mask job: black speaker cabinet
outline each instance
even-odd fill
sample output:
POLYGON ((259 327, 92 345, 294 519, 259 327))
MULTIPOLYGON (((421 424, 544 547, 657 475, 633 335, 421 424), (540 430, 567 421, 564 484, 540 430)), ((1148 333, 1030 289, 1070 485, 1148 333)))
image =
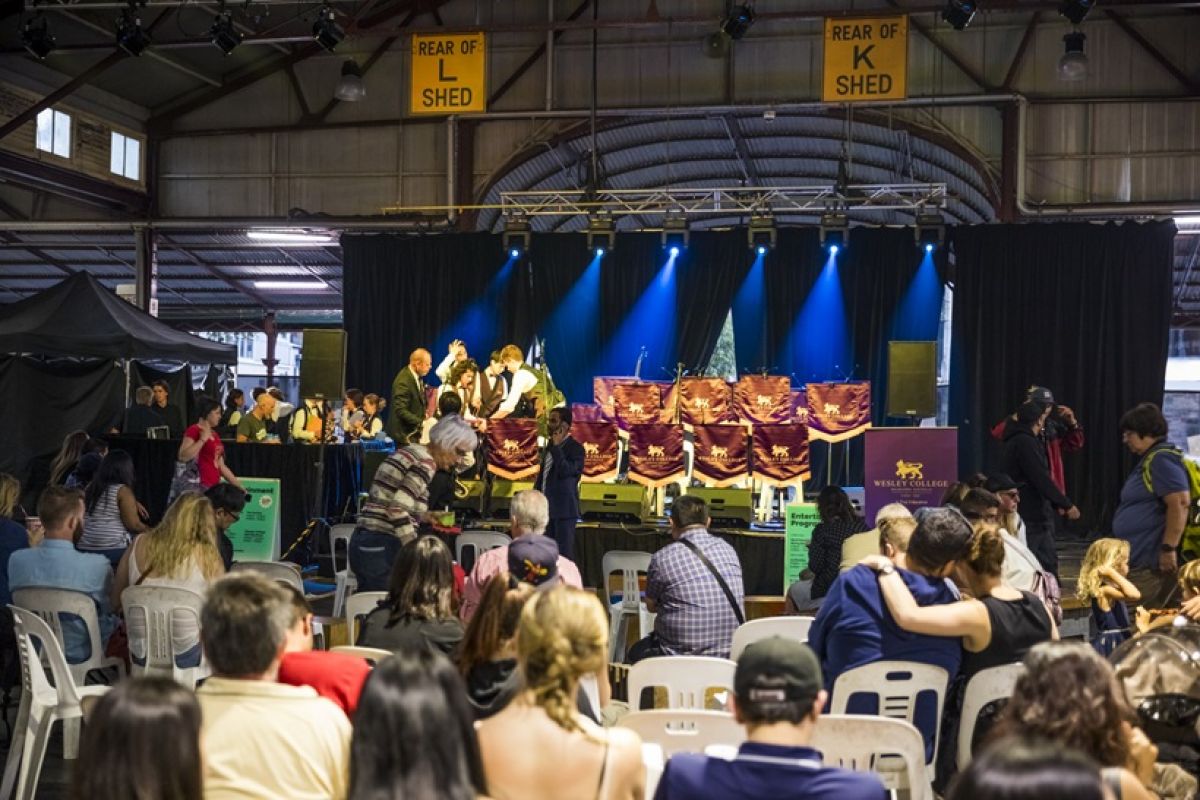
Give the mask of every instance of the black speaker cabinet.
POLYGON ((922 418, 935 416, 937 412, 937 345, 935 341, 888 341, 888 380, 886 412, 888 417, 913 417, 922 418))
POLYGON ((580 513, 585 519, 640 522, 648 515, 648 493, 645 487, 639 484, 614 484, 585 482, 580 484, 580 513))
POLYGON ((339 402, 345 393, 346 332, 342 330, 315 329, 305 329, 303 333, 302 355, 300 369, 300 398, 315 397, 339 402))
POLYGON ((492 481, 490 500, 488 504, 489 516, 497 518, 508 518, 513 496, 517 493, 534 488, 534 481, 514 481, 497 478, 492 481))
POLYGON ((703 499, 708 506, 709 514, 715 525, 742 527, 749 527, 753 518, 753 502, 751 489, 723 488, 690 487, 686 489, 686 494, 703 499))

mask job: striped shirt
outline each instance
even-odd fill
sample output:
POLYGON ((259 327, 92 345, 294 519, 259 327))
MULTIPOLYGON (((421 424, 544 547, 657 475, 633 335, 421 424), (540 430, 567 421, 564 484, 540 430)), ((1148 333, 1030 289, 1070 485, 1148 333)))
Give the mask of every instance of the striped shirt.
POLYGON ((426 446, 413 444, 399 449, 385 460, 379 467, 357 520, 358 527, 373 532, 391 534, 406 542, 416 537, 416 529, 420 517, 427 509, 429 485, 437 468, 426 446))
MULTIPOLYGON (((653 554, 647 573, 646 597, 655 601, 658 607, 654 630, 663 649, 670 654, 729 658, 733 633, 739 623, 726 595, 706 565, 685 545, 673 542, 653 554)), ((726 542, 702 529, 688 529, 680 538, 686 538, 699 548, 722 575, 740 606, 744 608, 744 587, 740 562, 734 549, 726 542)))
POLYGON ((121 519, 117 496, 122 484, 114 484, 107 487, 104 493, 98 500, 94 508, 84 516, 83 533, 77 545, 79 550, 105 550, 122 548, 128 545, 130 536, 121 519))

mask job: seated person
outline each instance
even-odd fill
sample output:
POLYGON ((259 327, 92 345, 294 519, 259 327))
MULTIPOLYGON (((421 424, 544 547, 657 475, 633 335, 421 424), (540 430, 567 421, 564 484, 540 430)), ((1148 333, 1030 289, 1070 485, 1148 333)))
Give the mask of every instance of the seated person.
POLYGON ((135 392, 135 403, 125 410, 122 428, 122 435, 136 437, 145 437, 149 428, 161 427, 167 424, 164 419, 151 405, 155 394, 150 386, 139 386, 135 392))
MULTIPOLYGON (((118 624, 112 612, 110 602, 113 583, 113 573, 109 560, 103 555, 78 552, 73 543, 81 533, 85 511, 83 495, 78 491, 59 486, 47 486, 38 501, 38 516, 44 529, 44 540, 38 546, 13 552, 9 560, 8 569, 9 587, 12 592, 25 588, 47 588, 73 590, 88 595, 96 604, 101 645, 105 644, 118 624)), ((64 614, 62 621, 66 658, 69 663, 80 663, 92 657, 87 629, 83 619, 64 614)))
POLYGON ((505 707, 521 689, 521 680, 517 665, 516 634, 523 608, 534 592, 530 584, 521 583, 511 586, 507 574, 499 573, 488 579, 466 630, 455 661, 466 684, 467 696, 477 720, 486 719, 505 707))
POLYGON ((204 652, 215 673, 196 692, 201 707, 205 800, 231 800, 254 797, 269 800, 323 800, 346 797, 351 726, 342 710, 310 687, 282 685, 276 681, 294 614, 291 594, 282 585, 256 574, 247 572, 228 576, 214 584, 203 607, 201 623, 204 652))
POLYGON ((1039 738, 1009 737, 995 742, 978 758, 973 759, 968 768, 957 776, 948 791, 947 800, 1060 800, 1067 798, 1110 800, 1116 797, 1098 765, 1078 751, 1039 738))
MULTIPOLYGON (((904 568, 905 556, 911 536, 917 524, 911 515, 897 516, 879 519, 876 533, 874 554, 880 554, 891 560, 896 566, 904 568)), ((819 608, 821 600, 813 601, 810 595, 812 572, 807 570, 801 573, 801 579, 790 585, 785 601, 785 614, 796 614, 812 612, 819 608)))
POLYGON ((217 547, 227 572, 234 561, 234 546, 226 532, 235 523, 239 520, 249 496, 246 492, 228 483, 220 483, 206 490, 205 495, 212 504, 215 516, 217 539, 217 547))
POLYGON ((274 396, 264 390, 256 395, 254 407, 251 411, 241 417, 236 429, 236 441, 240 443, 251 442, 273 442, 278 443, 278 437, 272 435, 273 417, 276 410, 277 402, 274 396))
MULTIPOLYGON (((14 477, 5 473, 0 473, 0 609, 12 603, 12 599, 8 584, 8 564, 12 554, 17 551, 29 548, 34 540, 26 526, 15 520, 20 509, 19 501, 21 490, 21 483, 14 477)), ((7 608, 0 616, 5 616, 7 608)))
POLYGON ((870 530, 850 536, 843 542, 841 560, 839 567, 839 572, 845 572, 855 566, 868 556, 880 553, 880 527, 885 520, 903 518, 911 519, 912 515, 902 503, 891 503, 884 506, 877 511, 874 522, 875 527, 870 530))
POLYGON ((313 613, 303 594, 293 586, 286 586, 292 601, 292 625, 288 631, 285 652, 280 664, 278 679, 280 683, 296 686, 309 686, 316 690, 318 694, 332 701, 344 711, 347 717, 353 717, 365 681, 371 671, 370 665, 362 658, 341 653, 313 650, 313 613))
POLYGON ((388 595, 361 623, 356 645, 402 652, 419 647, 428 647, 449 655, 454 652, 463 636, 463 626, 454 612, 452 601, 454 583, 451 554, 447 546, 435 536, 424 536, 407 543, 400 550, 392 570, 388 595))
POLYGON ((882 800, 889 795, 875 775, 822 765, 822 753, 810 746, 816 725, 827 699, 818 660, 809 648, 798 641, 776 636, 752 643, 742 652, 735 671, 733 709, 737 721, 747 729, 747 741, 740 746, 737 759, 729 760, 692 753, 678 753, 668 760, 655 794, 655 800, 686 800, 711 797, 726 800, 773 800, 793 797, 814 800, 882 800))
MULTIPOLYGON (((1200 558, 1188 562, 1180 567, 1177 580, 1181 598, 1184 605, 1194 605, 1200 601, 1200 558)), ((1142 633, 1162 626, 1185 623, 1175 621, 1182 616, 1183 621, 1187 619, 1185 612, 1179 608, 1150 611, 1140 606, 1136 610, 1136 624, 1137 632, 1142 633)))

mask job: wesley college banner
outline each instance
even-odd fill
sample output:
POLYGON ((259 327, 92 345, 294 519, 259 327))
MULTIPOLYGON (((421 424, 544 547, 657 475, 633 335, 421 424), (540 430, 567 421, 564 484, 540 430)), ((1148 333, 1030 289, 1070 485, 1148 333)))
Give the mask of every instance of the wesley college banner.
POLYGON ((490 420, 487 427, 488 461, 488 470, 499 477, 510 480, 521 480, 534 475, 540 470, 540 454, 538 444, 537 420, 504 418, 499 420, 490 420))
POLYGON ((855 437, 871 426, 871 395, 869 382, 852 383, 811 383, 806 386, 807 403, 808 407, 807 422, 811 439, 838 442, 855 437))
POLYGON ((746 429, 742 425, 732 424, 696 425, 693 429, 694 443, 693 476, 701 480, 708 486, 723 487, 746 481, 749 473, 749 449, 746 429))
POLYGON ((683 445, 684 440, 682 426, 661 424, 631 425, 629 433, 629 480, 653 488, 675 482, 685 475, 685 467, 683 445))
POLYGON ((584 482, 602 482, 616 477, 618 472, 618 426, 612 422, 588 422, 574 419, 571 429, 571 436, 582 445, 585 454, 582 478, 584 482))
POLYGON ((957 451, 957 428, 873 428, 865 433, 865 518, 870 523, 880 508, 889 503, 900 502, 913 512, 919 507, 938 505, 945 490, 958 479, 957 451))

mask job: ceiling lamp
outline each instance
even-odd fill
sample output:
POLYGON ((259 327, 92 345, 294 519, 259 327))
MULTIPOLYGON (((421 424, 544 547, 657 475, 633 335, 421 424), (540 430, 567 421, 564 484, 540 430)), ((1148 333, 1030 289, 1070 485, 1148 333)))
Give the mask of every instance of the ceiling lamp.
POLYGON ((512 259, 520 258, 529 249, 531 234, 531 225, 527 217, 522 214, 515 214, 505 218, 502 241, 505 252, 512 259))
POLYGON ((43 60, 54 50, 56 43, 55 37, 49 32, 47 19, 40 13, 32 19, 27 20, 21 32, 21 40, 24 47, 29 53, 39 60, 43 60))
POLYGON ((611 252, 615 245, 615 224, 610 214, 603 210, 589 217, 586 233, 588 250, 598 257, 603 257, 606 253, 611 252))
POLYGON ((341 77, 335 91, 335 97, 339 100, 349 102, 356 102, 366 97, 366 90, 361 68, 353 59, 347 59, 343 64, 341 70, 341 77))
POLYGON ((776 229, 773 216, 769 213, 758 213, 751 216, 747 230, 748 245, 757 255, 764 256, 776 246, 776 229))
POLYGON ((1059 7, 1059 14, 1070 20, 1072 24, 1077 25, 1081 24, 1096 4, 1096 0, 1064 0, 1059 7))
POLYGON ((941 14, 942 18, 954 28, 961 31, 968 27, 977 11, 977 3, 972 0, 948 0, 946 5, 941 14))
POLYGON ((1057 70, 1059 79, 1065 81, 1083 81, 1088 75, 1088 57, 1084 50, 1084 44, 1087 37, 1082 32, 1076 31, 1066 34, 1063 38, 1065 51, 1059 60, 1057 70))
POLYGON ((150 36, 142 29, 140 19, 136 17, 132 10, 125 10, 117 20, 116 33, 116 44, 128 54, 135 57, 139 56, 151 43, 150 36))
POLYGON ((313 39, 324 49, 330 52, 345 38, 345 30, 336 22, 335 11, 327 5, 322 7, 313 26, 313 39))
POLYGON ((217 14, 209 32, 211 43, 227 56, 243 41, 243 34, 234 27, 231 11, 222 10, 217 14))
POLYGON ((744 4, 732 7, 729 13, 722 22, 721 31, 733 40, 740 40, 749 30, 755 20, 755 13, 752 4, 744 4))
POLYGON ((820 220, 820 244, 832 254, 836 255, 840 250, 845 248, 848 238, 849 223, 847 215, 842 212, 835 212, 831 211, 823 214, 820 220))

